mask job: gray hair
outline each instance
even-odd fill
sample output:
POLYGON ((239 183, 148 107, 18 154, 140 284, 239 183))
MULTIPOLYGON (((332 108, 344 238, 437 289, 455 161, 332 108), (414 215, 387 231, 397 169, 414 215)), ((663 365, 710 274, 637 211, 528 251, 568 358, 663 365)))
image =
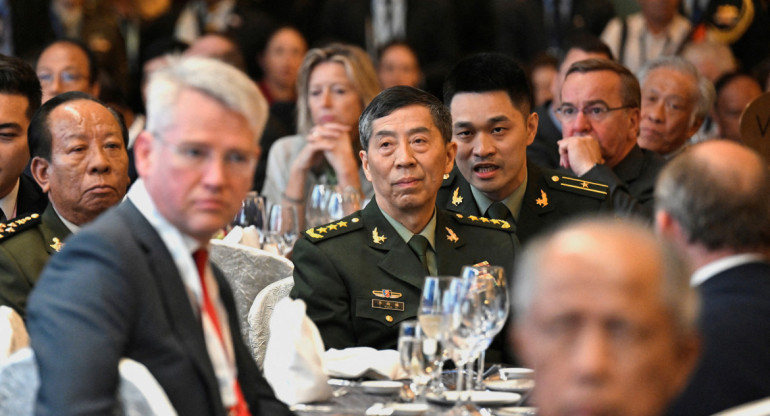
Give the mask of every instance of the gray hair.
POLYGON ((713 83, 699 72, 695 65, 683 58, 678 56, 664 56, 648 62, 639 70, 638 75, 641 84, 644 84, 650 72, 656 69, 663 68, 673 70, 691 78, 696 83, 697 91, 691 92, 695 105, 690 116, 690 125, 691 127, 702 122, 708 114, 714 102, 716 95, 713 83))
POLYGON ((605 216, 584 217, 567 222, 550 233, 536 238, 527 246, 517 261, 512 296, 512 306, 516 322, 520 323, 528 317, 533 303, 539 289, 538 282, 542 266, 547 263, 552 252, 552 244, 557 237, 565 233, 577 230, 598 230, 601 234, 609 233, 633 240, 636 245, 653 247, 662 267, 661 281, 663 286, 663 303, 668 309, 677 330, 678 335, 683 336, 696 333, 700 302, 697 292, 690 286, 690 270, 682 256, 667 242, 656 236, 648 226, 636 221, 605 216))
POLYGON ((712 143, 704 142, 689 149, 669 162, 660 173, 655 188, 655 207, 657 211, 665 211, 679 223, 690 243, 701 244, 711 251, 725 248, 742 251, 761 249, 770 245, 770 174, 766 168, 767 164, 756 152, 747 148, 756 158, 756 166, 747 166, 721 159, 721 155, 712 153, 710 158, 697 150, 712 143), (720 163, 713 163, 716 158, 720 163))
POLYGON ((227 108, 240 114, 246 118, 254 135, 254 140, 258 142, 261 136, 268 117, 269 109, 267 102, 251 79, 235 67, 214 59, 199 57, 169 57, 169 65, 152 72, 147 89, 147 130, 154 134, 158 134, 167 130, 175 121, 175 108, 181 92, 186 89, 192 89, 218 101, 227 108))

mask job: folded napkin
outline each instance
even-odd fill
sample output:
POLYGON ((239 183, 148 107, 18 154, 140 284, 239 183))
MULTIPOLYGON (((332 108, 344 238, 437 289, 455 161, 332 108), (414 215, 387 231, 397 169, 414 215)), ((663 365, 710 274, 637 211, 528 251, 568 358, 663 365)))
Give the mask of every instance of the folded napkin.
POLYGON ((224 241, 230 243, 239 243, 248 246, 257 248, 261 248, 259 232, 254 225, 246 227, 236 226, 221 239, 224 241))
POLYGON ((397 380, 407 376, 400 364, 399 353, 395 350, 378 350, 368 347, 354 347, 341 350, 330 349, 323 355, 328 375, 332 377, 351 378, 388 379, 397 380))
POLYGON ((264 376, 272 387, 278 399, 289 405, 328 400, 332 394, 331 386, 329 386, 323 359, 324 345, 316 325, 306 316, 306 306, 303 301, 285 298, 276 303, 270 322, 270 334, 264 360, 264 376))
POLYGON ((24 347, 29 346, 29 337, 22 319, 18 313, 13 309, 4 305, 0 307, 0 365, 16 351, 24 347))

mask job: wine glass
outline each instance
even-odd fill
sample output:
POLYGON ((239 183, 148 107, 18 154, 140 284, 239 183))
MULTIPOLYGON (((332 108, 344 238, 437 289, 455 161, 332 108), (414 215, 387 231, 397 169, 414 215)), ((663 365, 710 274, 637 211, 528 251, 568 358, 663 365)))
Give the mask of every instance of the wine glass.
POLYGON ((435 369, 435 357, 438 353, 437 343, 435 339, 428 337, 416 320, 409 320, 401 323, 400 326, 398 342, 398 349, 401 365, 409 377, 412 381, 410 386, 415 395, 418 399, 422 397, 426 386, 432 375, 435 369))
POLYGON ((242 242, 245 244, 254 246, 260 249, 265 230, 267 219, 266 202, 264 196, 259 196, 256 191, 249 191, 243 201, 241 209, 239 210, 231 224, 234 226, 241 226, 245 230, 249 227, 253 226, 256 230, 257 234, 257 241, 246 241, 248 233, 244 232, 244 238, 242 242))
POLYGON ((443 310, 443 298, 445 293, 449 287, 451 282, 456 277, 446 276, 429 276, 426 277, 417 314, 420 326, 428 337, 437 341, 441 350, 441 354, 437 354, 435 364, 436 368, 433 379, 433 388, 437 393, 443 390, 441 379, 444 361, 449 358, 449 350, 442 339, 441 322, 443 310))
POLYGON ((503 268, 485 263, 469 266, 464 266, 461 274, 462 278, 474 281, 474 285, 478 290, 479 303, 483 309, 482 320, 482 338, 473 355, 479 355, 479 370, 477 376, 477 387, 481 386, 484 369, 484 352, 489 346, 496 335, 501 331, 505 324, 509 313, 508 298, 503 268))
POLYGON ((263 245, 263 249, 274 252, 282 256, 286 256, 293 248, 294 242, 297 240, 299 231, 298 226, 298 215, 296 206, 289 204, 285 205, 275 204, 271 206, 266 237, 263 245))
POLYGON ((306 211, 306 222, 309 227, 316 227, 323 224, 328 223, 330 219, 328 211, 329 204, 333 191, 331 186, 322 183, 313 185, 307 202, 306 211))

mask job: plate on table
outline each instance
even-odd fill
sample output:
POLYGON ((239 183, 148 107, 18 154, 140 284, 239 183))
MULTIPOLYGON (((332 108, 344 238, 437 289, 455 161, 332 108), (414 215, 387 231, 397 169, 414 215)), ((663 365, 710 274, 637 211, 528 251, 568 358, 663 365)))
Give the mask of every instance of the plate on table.
POLYGON ((535 381, 532 379, 521 379, 499 380, 490 379, 483 382, 484 387, 489 390, 506 392, 525 393, 534 388, 535 381))
POLYGON ((402 387, 404 383, 398 381, 380 380, 374 380, 372 381, 364 381, 360 383, 361 387, 363 388, 364 392, 374 394, 391 394, 398 393, 402 387))
POLYGON ((394 402, 386 405, 386 409, 392 409, 393 411, 392 415, 398 416, 399 415, 404 416, 419 415, 424 414, 430 410, 429 404, 423 403, 400 403, 394 402))
POLYGON ((537 415, 537 407, 516 407, 505 407, 499 408, 495 410, 495 415, 500 416, 533 416, 537 415))
MULTIPOLYGON (((494 391, 472 391, 470 397, 472 403, 484 406, 498 406, 515 404, 519 402, 522 396, 519 393, 494 391)), ((468 392, 448 391, 440 395, 430 394, 425 397, 430 401, 445 404, 453 404, 459 400, 460 395, 468 392)))

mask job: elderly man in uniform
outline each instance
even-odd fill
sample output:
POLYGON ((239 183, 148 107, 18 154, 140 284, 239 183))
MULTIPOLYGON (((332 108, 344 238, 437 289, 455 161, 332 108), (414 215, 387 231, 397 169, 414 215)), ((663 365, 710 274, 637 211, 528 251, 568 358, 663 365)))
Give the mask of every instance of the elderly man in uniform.
POLYGON ((513 59, 501 54, 479 54, 462 60, 451 71, 444 84, 444 102, 450 109, 453 123, 452 139, 458 149, 455 161, 457 167, 443 183, 438 195, 438 206, 449 211, 470 215, 480 215, 508 221, 516 231, 516 235, 522 243, 546 227, 577 213, 609 209, 608 187, 603 184, 587 181, 564 175, 557 171, 543 170, 527 160, 526 148, 534 139, 538 126, 538 114, 532 111, 532 95, 524 72, 513 59))
POLYGON ((135 150, 139 180, 133 184, 124 201, 68 240, 61 252, 51 258, 29 300, 27 325, 42 377, 35 410, 40 415, 109 414, 117 404, 118 363, 124 356, 143 364, 162 387, 179 415, 288 415, 290 410, 276 399, 242 340, 232 293, 222 273, 207 261, 209 239, 232 219, 249 189, 259 152, 257 143, 267 116, 268 106, 253 82, 244 74, 221 62, 200 58, 185 58, 153 73, 148 86, 147 129, 136 139, 135 150))
POLYGON ((629 215, 637 215, 648 220, 652 219, 654 185, 659 171, 665 163, 660 155, 639 147, 636 142, 640 124, 640 104, 641 96, 639 82, 629 70, 616 62, 602 59, 587 59, 573 64, 569 69, 562 85, 561 102, 558 112, 562 123, 563 139, 558 142, 561 165, 585 181, 603 182, 609 185, 614 211, 629 215))
POLYGON ((317 325, 327 349, 363 346, 385 349, 396 348, 399 322, 415 318, 425 275, 459 275, 462 266, 486 261, 510 270, 513 260, 513 248, 510 236, 511 225, 505 221, 448 213, 436 208, 436 194, 444 176, 451 171, 457 145, 451 142, 451 117, 448 110, 432 95, 411 87, 399 86, 385 90, 374 99, 361 115, 359 125, 362 150, 360 154, 367 179, 372 182, 375 196, 364 209, 331 224, 307 230, 295 246, 293 256, 295 285, 290 296, 306 301, 308 315, 317 325))
POLYGON ((28 139, 32 155, 31 171, 37 182, 48 195, 50 203, 42 215, 34 214, 9 223, 1 233, 0 246, 0 304, 11 306, 24 316, 27 298, 50 256, 60 250, 66 237, 94 219, 110 207, 120 202, 128 187, 128 156, 126 150, 127 134, 125 126, 117 113, 89 95, 79 92, 68 92, 48 101, 35 114, 30 124, 28 139))
POLYGON ((637 141, 641 148, 656 152, 668 160, 674 157, 686 148, 687 143, 700 128, 709 112, 715 95, 714 88, 710 81, 698 72, 695 66, 681 57, 663 57, 647 62, 640 72, 641 92, 640 133, 637 141))
POLYGON ((538 415, 604 415, 649 416, 661 415, 668 404, 684 386, 698 356, 697 313, 697 294, 689 287, 687 266, 673 249, 662 244, 646 226, 606 218, 582 220, 563 227, 551 235, 537 239, 528 247, 517 269, 512 303, 515 309, 515 344, 524 364, 535 369, 534 401, 538 407, 538 415))

